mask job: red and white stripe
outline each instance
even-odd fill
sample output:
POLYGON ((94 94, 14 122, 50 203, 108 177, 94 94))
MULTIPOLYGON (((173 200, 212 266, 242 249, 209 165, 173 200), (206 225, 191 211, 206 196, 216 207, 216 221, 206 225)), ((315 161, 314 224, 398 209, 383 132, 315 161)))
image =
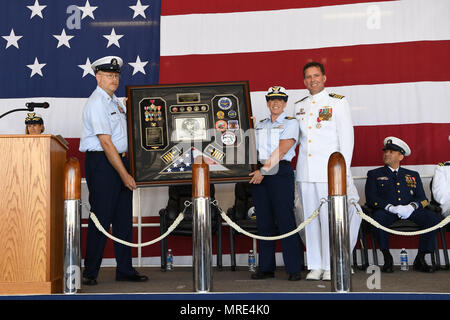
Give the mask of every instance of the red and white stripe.
POLYGON ((347 96, 350 102, 355 130, 355 148, 352 167, 368 167, 381 165, 380 149, 385 136, 396 135, 407 141, 414 153, 403 162, 419 169, 423 165, 430 165, 450 158, 450 113, 448 107, 450 100, 450 62, 447 57, 450 52, 450 21, 447 17, 450 9, 450 2, 441 0, 426 2, 414 0, 373 2, 355 1, 281 1, 275 3, 271 1, 231 2, 216 10, 217 3, 197 0, 184 5, 182 1, 173 0, 164 2, 161 24, 161 64, 160 83, 249 80, 253 112, 258 119, 267 116, 264 97, 267 88, 276 84, 286 87, 291 97, 287 112, 293 112, 293 102, 307 94, 302 81, 301 68, 306 62, 314 60, 324 63, 327 75, 327 86, 331 91, 347 96))

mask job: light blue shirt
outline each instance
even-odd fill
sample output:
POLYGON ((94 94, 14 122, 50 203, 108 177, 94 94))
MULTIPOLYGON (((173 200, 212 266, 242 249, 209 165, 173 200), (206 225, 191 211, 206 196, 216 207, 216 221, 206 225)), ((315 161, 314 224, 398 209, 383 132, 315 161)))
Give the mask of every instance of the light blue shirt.
POLYGON ((92 151, 104 151, 97 136, 99 134, 106 134, 111 136, 112 142, 119 153, 128 152, 126 108, 115 95, 111 98, 104 90, 97 86, 96 90, 90 96, 83 110, 82 121, 82 135, 79 149, 81 152, 92 151))
POLYGON ((258 153, 258 160, 267 160, 270 156, 279 146, 280 140, 289 139, 294 139, 295 143, 284 156, 281 160, 291 161, 294 156, 299 134, 299 126, 298 122, 295 118, 287 117, 283 112, 273 123, 270 118, 270 117, 260 121, 255 125, 256 145, 258 153))

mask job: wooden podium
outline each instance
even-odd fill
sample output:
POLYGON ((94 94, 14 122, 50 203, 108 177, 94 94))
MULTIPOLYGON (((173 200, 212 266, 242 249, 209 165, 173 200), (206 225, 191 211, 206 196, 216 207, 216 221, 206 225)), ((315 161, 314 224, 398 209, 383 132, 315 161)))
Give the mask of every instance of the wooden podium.
POLYGON ((0 135, 0 294, 40 294, 63 293, 63 253, 64 201, 63 197, 64 187, 64 168, 67 147, 57 138, 51 135, 0 135))

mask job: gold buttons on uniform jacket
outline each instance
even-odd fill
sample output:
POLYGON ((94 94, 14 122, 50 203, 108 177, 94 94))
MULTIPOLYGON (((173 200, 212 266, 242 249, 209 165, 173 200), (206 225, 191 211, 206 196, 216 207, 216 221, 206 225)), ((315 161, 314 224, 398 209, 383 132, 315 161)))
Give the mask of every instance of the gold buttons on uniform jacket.
POLYGON ((397 185, 400 185, 399 181, 398 183, 397 181, 397 185))
POLYGON ((311 116, 313 116, 313 113, 308 114, 311 116))
POLYGON ((310 127, 309 125, 308 129, 312 129, 311 125, 310 127))
POLYGON ((396 191, 399 193, 402 191, 398 190, 396 191))
POLYGON ((399 196, 398 200, 401 201, 401 198, 399 196))
POLYGON ((308 154, 309 157, 313 156, 311 155, 313 154, 308 154))
POLYGON ((312 140, 308 140, 308 143, 311 143, 312 140))

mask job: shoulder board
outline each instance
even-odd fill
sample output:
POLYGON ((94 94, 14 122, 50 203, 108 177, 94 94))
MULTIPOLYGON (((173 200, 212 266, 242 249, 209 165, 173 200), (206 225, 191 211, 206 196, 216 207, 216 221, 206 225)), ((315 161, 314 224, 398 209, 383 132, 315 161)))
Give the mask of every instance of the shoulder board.
POLYGON ((265 118, 265 119, 260 120, 260 122, 263 122, 267 120, 269 118, 265 118))
POLYGON ((307 98, 309 97, 307 96, 295 102, 294 104, 296 104, 303 101, 307 98))
POLYGON ((330 93, 329 96, 335 98, 340 99, 344 98, 344 96, 332 93, 330 93))
POLYGON ((450 161, 447 161, 443 163, 439 163, 439 166, 450 166, 450 161))
POLYGON ((286 116, 285 119, 290 120, 296 119, 294 117, 286 116))
POLYGON ((442 163, 438 163, 438 166, 444 166, 445 164, 441 162, 442 163))

